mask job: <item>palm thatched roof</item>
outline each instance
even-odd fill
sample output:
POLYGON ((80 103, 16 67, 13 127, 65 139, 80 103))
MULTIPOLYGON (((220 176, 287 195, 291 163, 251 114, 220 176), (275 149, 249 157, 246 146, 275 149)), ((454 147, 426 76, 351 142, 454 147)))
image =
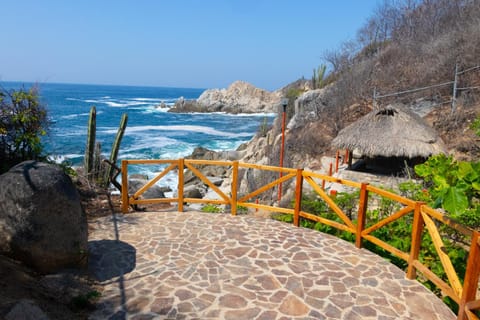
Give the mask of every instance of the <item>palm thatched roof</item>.
POLYGON ((443 142, 436 132, 420 117, 402 104, 394 104, 371 112, 352 124, 341 130, 337 136, 332 142, 333 146, 339 149, 357 150, 363 155, 371 158, 380 156, 385 157, 404 157, 408 158, 423 157, 446 152, 446 148, 443 142))

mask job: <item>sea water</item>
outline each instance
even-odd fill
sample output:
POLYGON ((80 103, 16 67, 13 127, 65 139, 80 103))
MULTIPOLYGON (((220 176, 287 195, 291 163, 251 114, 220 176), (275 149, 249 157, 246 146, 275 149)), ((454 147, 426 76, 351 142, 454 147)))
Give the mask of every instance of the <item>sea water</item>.
MULTIPOLYGON (((126 159, 178 159, 189 155, 197 147, 201 146, 215 151, 234 150, 241 144, 250 140, 264 123, 271 124, 275 114, 244 114, 236 115, 217 113, 169 113, 168 110, 178 98, 197 99, 205 89, 187 88, 150 87, 98 85, 41 83, 35 84, 38 88, 41 101, 46 105, 50 122, 49 134, 43 138, 44 150, 59 161, 67 160, 74 166, 82 166, 85 150, 89 113, 92 106, 96 106, 96 141, 101 143, 102 153, 108 158, 123 113, 128 115, 127 128, 120 147, 119 160, 126 159), (159 108, 163 102, 168 108, 159 108)), ((152 178, 163 166, 151 166, 129 166, 129 173, 140 173, 152 178)), ((33 83, 0 82, 4 89, 30 88, 33 83)), ((176 183, 175 175, 172 174, 158 184, 174 187, 176 183)))

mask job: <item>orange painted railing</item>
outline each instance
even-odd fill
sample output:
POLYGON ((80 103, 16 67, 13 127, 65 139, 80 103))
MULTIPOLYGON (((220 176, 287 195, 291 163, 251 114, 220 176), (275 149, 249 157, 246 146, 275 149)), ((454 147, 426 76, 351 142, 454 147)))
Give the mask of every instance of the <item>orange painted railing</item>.
POLYGON ((354 234, 356 247, 361 248, 365 239, 408 263, 406 275, 408 279, 416 279, 418 270, 426 278, 436 285, 445 294, 459 304, 458 319, 478 319, 473 311, 480 309, 480 300, 476 300, 476 296, 480 274, 480 233, 458 224, 440 212, 433 209, 421 202, 415 201, 365 183, 354 182, 304 170, 245 163, 234 161, 222 161, 180 159, 176 160, 122 160, 122 212, 128 212, 129 206, 139 204, 169 203, 176 202, 178 206, 178 211, 183 212, 183 203, 202 203, 228 205, 231 207, 231 214, 236 215, 238 206, 260 209, 292 215, 294 225, 299 226, 300 218, 311 220, 354 234), (437 225, 447 225, 471 239, 471 243, 465 275, 462 283, 447 253, 437 225), (407 215, 413 215, 413 225, 409 252, 405 252, 374 236, 373 232, 407 215), (357 221, 355 222, 338 206, 325 190, 325 183, 336 184, 359 190, 357 221), (257 196, 291 179, 295 179, 295 207, 289 208, 260 204, 256 200, 257 196), (281 177, 245 195, 238 197, 237 190, 239 184, 238 177, 239 170, 259 170, 282 173, 281 177), (165 169, 132 195, 128 194, 128 165, 168 165, 165 169), (394 201, 400 204, 400 209, 387 217, 367 227, 367 213, 369 194, 377 195, 394 201), (178 179, 178 189, 176 198, 146 199, 139 199, 143 193, 174 169, 177 169, 178 179), (338 217, 339 221, 331 220, 302 210, 303 183, 307 183, 338 217), (444 281, 418 259, 421 250, 422 236, 425 231, 429 233, 448 281, 444 281), (219 199, 184 198, 184 170, 189 170, 219 195, 219 199), (230 195, 226 194, 216 186, 195 166, 199 165, 225 166, 231 168, 231 186, 230 195))

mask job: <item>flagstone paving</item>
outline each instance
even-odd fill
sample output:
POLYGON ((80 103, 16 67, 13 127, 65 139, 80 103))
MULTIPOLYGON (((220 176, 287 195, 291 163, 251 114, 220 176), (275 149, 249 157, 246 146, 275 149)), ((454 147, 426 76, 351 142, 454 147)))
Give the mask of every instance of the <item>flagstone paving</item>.
POLYGON ((173 212, 147 213, 143 212, 96 219, 91 223, 89 240, 90 252, 89 269, 102 284, 104 290, 91 319, 303 319, 455 319, 454 314, 432 293, 416 281, 406 280, 404 272, 380 257, 337 238, 309 229, 299 228, 277 221, 246 216, 192 212, 181 213, 173 212))

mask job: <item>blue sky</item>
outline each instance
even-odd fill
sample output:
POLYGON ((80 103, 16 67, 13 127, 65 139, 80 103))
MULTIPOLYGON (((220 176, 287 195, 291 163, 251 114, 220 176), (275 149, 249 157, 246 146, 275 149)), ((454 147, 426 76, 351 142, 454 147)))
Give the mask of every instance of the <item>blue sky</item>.
POLYGON ((341 42, 354 38, 357 31, 372 13, 377 5, 377 0, 172 0, 83 0, 79 1, 51 0, 2 0, 0 25, 2 46, 0 53, 0 81, 66 82, 76 83, 139 85, 179 87, 214 88, 226 87, 235 80, 243 80, 269 90, 277 89, 303 76, 310 78, 314 67, 321 63, 321 54, 327 49, 337 48, 341 42))

